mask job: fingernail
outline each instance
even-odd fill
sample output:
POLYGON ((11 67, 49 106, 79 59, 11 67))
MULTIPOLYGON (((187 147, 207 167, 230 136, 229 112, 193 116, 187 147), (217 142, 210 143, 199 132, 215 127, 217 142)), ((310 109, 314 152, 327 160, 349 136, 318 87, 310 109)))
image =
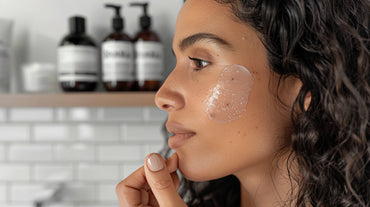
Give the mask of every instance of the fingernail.
POLYGON ((163 165, 162 161, 161 160, 158 156, 159 155, 153 154, 149 156, 147 162, 148 166, 150 170, 155 172, 158 171, 162 170, 164 166, 163 165))

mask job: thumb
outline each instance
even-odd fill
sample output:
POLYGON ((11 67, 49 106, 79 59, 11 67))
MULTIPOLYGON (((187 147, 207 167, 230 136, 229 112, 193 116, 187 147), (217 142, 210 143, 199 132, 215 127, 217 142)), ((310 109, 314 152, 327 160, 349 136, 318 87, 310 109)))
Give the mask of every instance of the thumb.
POLYGON ((159 154, 154 154, 154 153, 147 156, 144 167, 145 171, 145 176, 150 187, 160 207, 171 207, 186 206, 186 205, 177 192, 174 182, 169 171, 168 170, 164 160, 159 154))

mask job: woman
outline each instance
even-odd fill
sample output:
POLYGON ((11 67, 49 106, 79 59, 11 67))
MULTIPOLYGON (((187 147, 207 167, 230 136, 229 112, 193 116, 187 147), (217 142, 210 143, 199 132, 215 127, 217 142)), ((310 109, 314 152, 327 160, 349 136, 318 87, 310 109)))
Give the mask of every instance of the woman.
POLYGON ((186 206, 184 199, 188 206, 324 206, 370 206, 370 139, 369 112, 370 108, 369 37, 369 18, 370 4, 368 0, 347 1, 343 0, 290 0, 278 1, 256 0, 187 0, 178 17, 172 48, 178 61, 176 67, 156 95, 156 105, 168 113, 167 130, 172 134, 167 143, 176 152, 164 161, 157 153, 147 156, 144 166, 122 181, 117 187, 117 195, 121 206, 186 206), (182 199, 177 192, 179 179, 176 173, 178 168, 183 177, 180 192, 182 199))

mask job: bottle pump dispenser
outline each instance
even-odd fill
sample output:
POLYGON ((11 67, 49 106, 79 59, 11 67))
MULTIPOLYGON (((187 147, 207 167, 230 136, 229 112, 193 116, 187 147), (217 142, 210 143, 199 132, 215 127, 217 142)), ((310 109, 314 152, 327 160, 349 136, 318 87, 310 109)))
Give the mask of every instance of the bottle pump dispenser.
POLYGON ((140 18, 140 23, 141 29, 145 30, 149 30, 151 25, 151 18, 148 14, 148 3, 131 3, 130 6, 142 7, 143 9, 143 14, 140 18))
POLYGON ((118 32, 123 30, 124 26, 124 21, 122 17, 120 12, 121 8, 121 6, 119 6, 111 4, 106 4, 105 6, 106 8, 110 8, 115 10, 115 15, 112 20, 112 26, 115 32, 118 32))

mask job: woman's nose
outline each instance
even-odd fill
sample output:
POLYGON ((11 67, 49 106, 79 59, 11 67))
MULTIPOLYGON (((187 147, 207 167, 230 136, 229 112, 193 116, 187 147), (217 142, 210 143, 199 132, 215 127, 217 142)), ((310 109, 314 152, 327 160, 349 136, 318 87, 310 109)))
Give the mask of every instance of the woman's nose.
POLYGON ((182 109, 185 105, 185 101, 183 93, 181 93, 181 82, 182 82, 176 75, 175 69, 168 77, 156 94, 155 99, 156 106, 163 110, 166 110, 167 112, 174 111, 182 109))

